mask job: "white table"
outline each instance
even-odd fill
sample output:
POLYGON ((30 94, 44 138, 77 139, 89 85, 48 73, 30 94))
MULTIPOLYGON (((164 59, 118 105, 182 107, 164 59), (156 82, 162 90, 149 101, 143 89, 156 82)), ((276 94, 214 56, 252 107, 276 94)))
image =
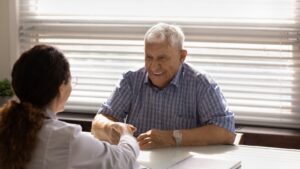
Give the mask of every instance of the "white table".
MULTIPOLYGON (((186 154, 188 153, 193 155, 191 158, 197 157, 198 156, 211 158, 216 159, 223 159, 237 161, 235 160, 241 161, 241 168, 244 169, 300 169, 300 150, 288 149, 274 148, 254 146, 250 146, 240 145, 236 146, 224 145, 219 145, 217 146, 189 147, 171 148, 157 149, 146 151, 141 151, 138 162, 146 164, 145 163, 146 160, 151 166, 154 166, 153 169, 167 168, 168 162, 170 163, 180 154, 186 154)), ((190 167, 188 161, 182 161, 181 163, 185 162, 186 168, 201 168, 201 165, 190 167)), ((189 161, 189 158, 185 159, 189 161)), ((180 165, 180 161, 178 164, 176 165, 180 165)))

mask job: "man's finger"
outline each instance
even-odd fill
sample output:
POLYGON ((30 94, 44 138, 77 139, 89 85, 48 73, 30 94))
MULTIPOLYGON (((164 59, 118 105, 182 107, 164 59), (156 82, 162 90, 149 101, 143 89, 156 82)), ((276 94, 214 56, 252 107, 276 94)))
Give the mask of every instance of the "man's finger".
POLYGON ((134 132, 138 129, 137 128, 130 124, 128 124, 128 127, 132 130, 130 131, 134 132))
POLYGON ((146 133, 144 133, 140 134, 137 138, 137 141, 139 141, 143 140, 148 137, 150 136, 146 133))
POLYGON ((142 145, 146 144, 150 142, 151 142, 151 138, 150 137, 146 137, 143 139, 138 141, 139 144, 142 145))
POLYGON ((150 141, 144 144, 139 144, 140 148, 140 149, 144 150, 142 149, 149 149, 153 148, 153 143, 154 142, 150 141))

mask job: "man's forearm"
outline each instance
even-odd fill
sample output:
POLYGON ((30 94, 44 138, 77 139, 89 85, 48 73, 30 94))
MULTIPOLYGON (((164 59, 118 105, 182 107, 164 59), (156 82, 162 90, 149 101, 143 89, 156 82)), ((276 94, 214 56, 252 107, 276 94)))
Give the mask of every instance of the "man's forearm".
POLYGON ((235 134, 230 132, 223 128, 212 125, 205 126, 191 129, 186 129, 180 130, 181 134, 180 139, 174 137, 175 133, 171 130, 162 130, 152 129, 146 132, 139 135, 137 139, 139 143, 141 149, 148 149, 165 147, 176 146, 201 146, 219 144, 232 144, 235 138, 235 134))
POLYGON ((223 128, 219 127, 215 125, 206 125, 208 126, 204 126, 196 128, 191 129, 181 130, 182 134, 182 140, 181 145, 184 146, 192 146, 197 145, 202 146, 206 145, 223 144, 233 144, 235 138, 235 134, 230 132, 227 130, 223 128))

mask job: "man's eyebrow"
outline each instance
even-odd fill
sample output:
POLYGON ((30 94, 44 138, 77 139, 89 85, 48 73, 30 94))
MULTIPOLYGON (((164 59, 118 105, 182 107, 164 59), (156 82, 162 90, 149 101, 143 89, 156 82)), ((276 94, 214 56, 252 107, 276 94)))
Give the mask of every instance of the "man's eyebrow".
POLYGON ((167 57, 167 55, 163 54, 161 55, 159 55, 158 58, 167 57))
POLYGON ((146 55, 145 58, 152 59, 153 59, 153 56, 149 55, 146 55))

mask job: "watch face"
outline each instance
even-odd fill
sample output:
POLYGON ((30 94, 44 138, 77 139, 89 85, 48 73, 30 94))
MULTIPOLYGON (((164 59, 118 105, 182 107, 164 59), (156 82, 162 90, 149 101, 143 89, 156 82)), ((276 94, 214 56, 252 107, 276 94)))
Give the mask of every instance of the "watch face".
POLYGON ((174 130, 173 134, 175 138, 176 137, 181 137, 181 135, 182 135, 180 130, 174 130))
POLYGON ((174 134, 175 137, 178 137, 180 133, 177 131, 175 131, 174 134))
POLYGON ((173 136, 176 142, 176 146, 179 146, 181 144, 182 138, 182 134, 180 130, 174 130, 173 132, 173 136))

